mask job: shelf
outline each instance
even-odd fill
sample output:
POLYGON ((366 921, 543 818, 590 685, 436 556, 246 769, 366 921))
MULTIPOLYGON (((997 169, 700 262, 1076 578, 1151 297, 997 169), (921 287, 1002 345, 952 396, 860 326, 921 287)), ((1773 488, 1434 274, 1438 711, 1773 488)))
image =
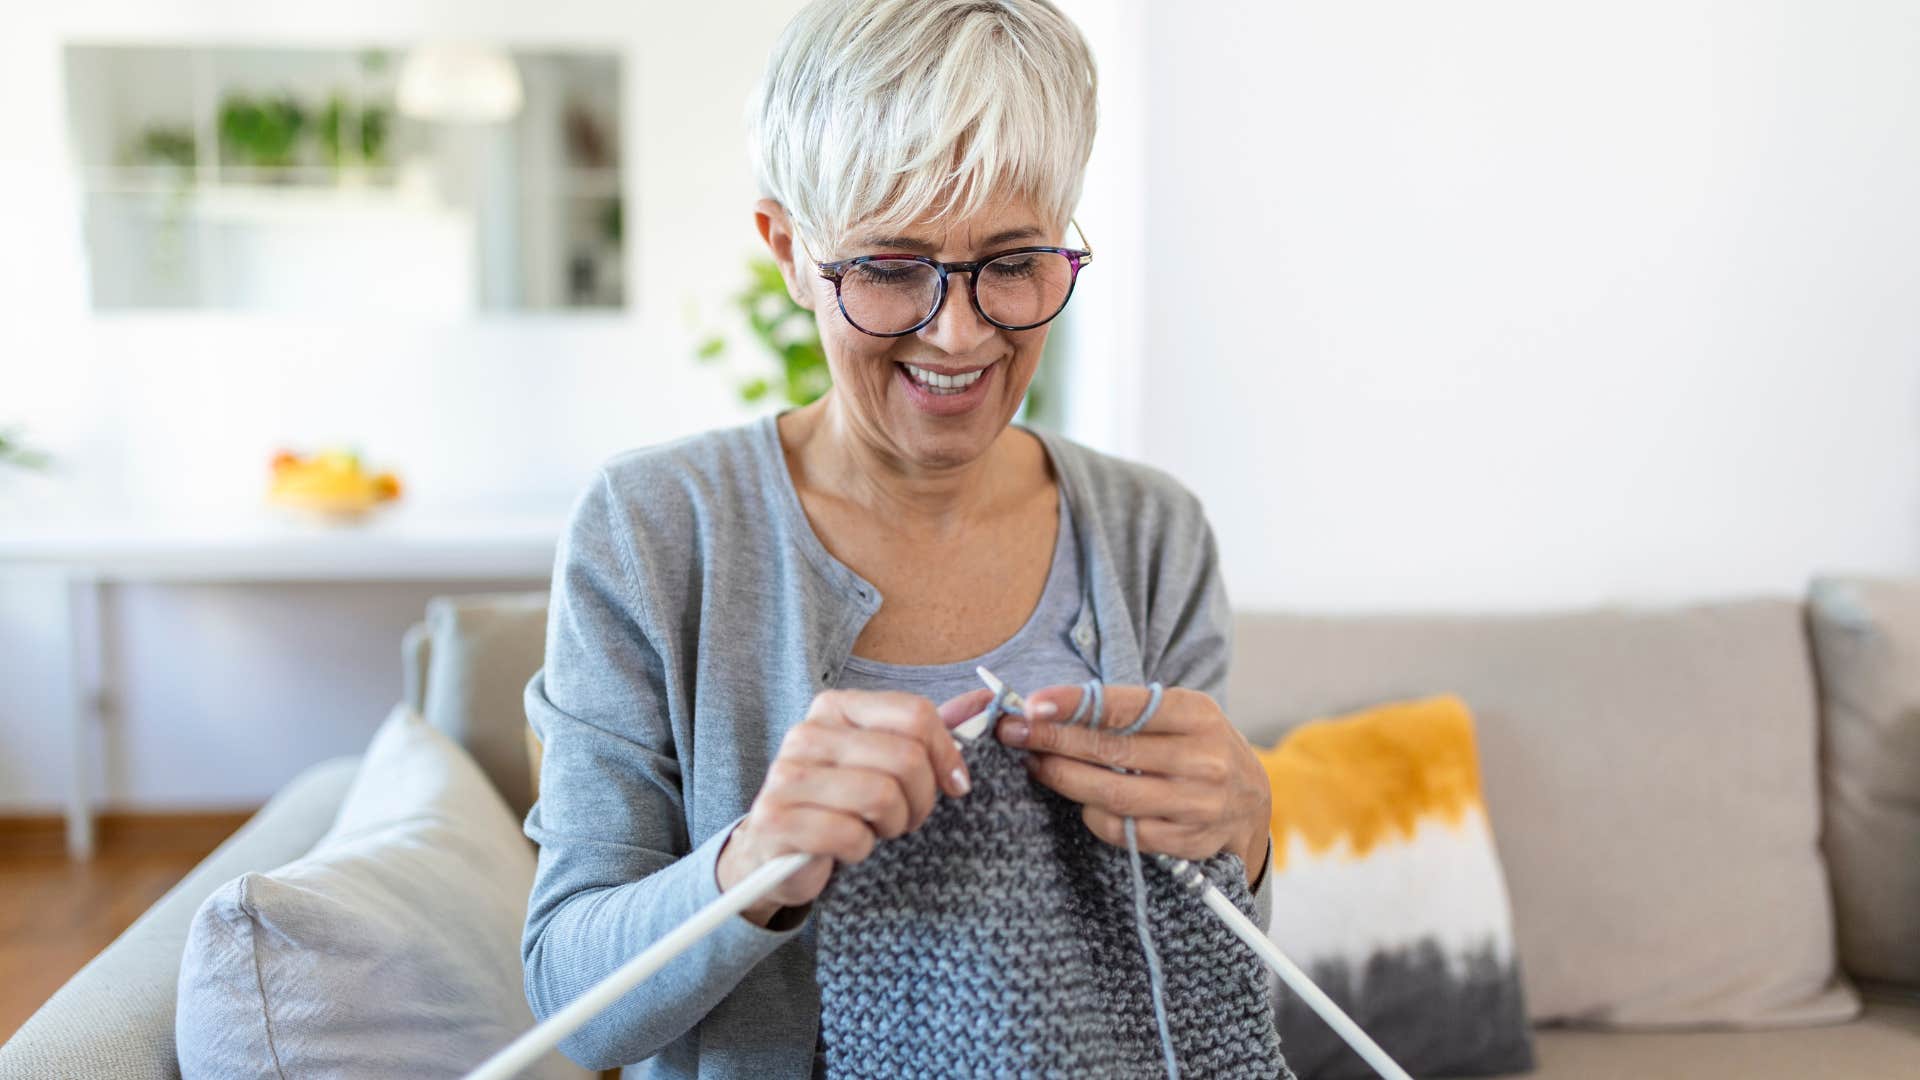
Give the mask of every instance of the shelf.
POLYGON ((395 580, 546 579, 551 573, 556 545, 566 523, 565 511, 445 509, 401 505, 378 511, 359 523, 333 524, 295 516, 279 509, 174 516, 113 511, 0 525, 0 570, 44 569, 81 574, 98 579, 179 582, 364 581, 395 580))

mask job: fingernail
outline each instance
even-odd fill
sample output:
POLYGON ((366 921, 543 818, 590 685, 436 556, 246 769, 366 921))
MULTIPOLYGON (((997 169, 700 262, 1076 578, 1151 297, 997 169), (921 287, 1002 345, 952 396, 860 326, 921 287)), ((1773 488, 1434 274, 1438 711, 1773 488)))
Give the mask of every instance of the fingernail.
POLYGON ((1030 732, 1029 724, 1021 721, 1010 721, 1004 726, 1003 730, 1005 741, 1015 746, 1024 746, 1028 740, 1030 732))
POLYGON ((971 791, 971 783, 964 769, 957 766, 950 774, 962 797, 971 791))
POLYGON ((1033 704, 1032 711, 1038 719, 1049 719, 1055 716, 1058 711, 1058 706, 1053 701, 1043 701, 1033 704))

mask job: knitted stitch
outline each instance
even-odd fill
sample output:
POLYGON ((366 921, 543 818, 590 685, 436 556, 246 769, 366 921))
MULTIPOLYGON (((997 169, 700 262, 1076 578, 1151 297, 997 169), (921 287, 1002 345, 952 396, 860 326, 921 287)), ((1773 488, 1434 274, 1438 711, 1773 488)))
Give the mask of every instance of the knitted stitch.
MULTIPOLYGON (((942 800, 918 831, 881 843, 867 860, 838 870, 816 903, 823 1038, 831 1077, 971 1076, 984 1077, 1155 1077, 1165 1073, 1148 962, 1136 928, 1129 852, 1100 841, 1084 827, 1078 806, 1030 778, 1023 764, 1028 754, 988 736, 963 748, 974 787, 965 799, 942 800)), ((1156 869, 1144 881, 1145 912, 1164 975, 1167 1030, 1180 1067, 1195 1077, 1293 1079, 1280 1052, 1264 968, 1251 950, 1167 874, 1156 869)), ((1197 864, 1235 905, 1251 915, 1252 901, 1239 856, 1223 854, 1197 864)))

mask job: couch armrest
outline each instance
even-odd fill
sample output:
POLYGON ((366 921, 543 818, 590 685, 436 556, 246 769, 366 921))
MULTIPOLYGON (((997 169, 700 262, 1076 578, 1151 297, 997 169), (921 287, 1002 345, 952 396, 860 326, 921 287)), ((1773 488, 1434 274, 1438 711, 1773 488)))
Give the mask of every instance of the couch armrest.
POLYGON ((402 640, 403 682, 402 702, 416 712, 425 714, 425 686, 431 658, 431 632, 426 622, 415 622, 405 633, 402 640))
POLYGON ((0 1078, 83 1076, 108 1080, 175 1080, 180 1076, 174 1042, 176 986, 189 924, 202 901, 222 884, 245 872, 270 870, 306 853, 331 825, 360 761, 356 755, 321 761, 298 774, 258 812, 51 997, 0 1049, 0 1078))

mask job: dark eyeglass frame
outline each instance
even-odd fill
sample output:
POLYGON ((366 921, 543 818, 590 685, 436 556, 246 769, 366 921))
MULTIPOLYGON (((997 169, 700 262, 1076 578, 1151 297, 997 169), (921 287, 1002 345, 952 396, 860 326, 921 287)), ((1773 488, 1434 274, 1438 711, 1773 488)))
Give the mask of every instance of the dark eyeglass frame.
POLYGON ((1093 253, 1088 247, 1022 246, 992 253, 976 260, 944 262, 920 255, 883 253, 857 256, 831 262, 815 262, 821 277, 834 282, 837 305, 851 327, 870 336, 886 338, 906 336, 922 330, 937 317, 948 297, 948 276, 954 273, 966 273, 968 277, 968 296, 975 311, 984 321, 1003 330, 1018 331, 1036 328, 1056 318, 1065 308, 1073 293, 1079 271, 1092 260, 1093 253), (928 312, 912 327, 896 332, 876 332, 860 326, 847 310, 841 291, 844 274, 850 269, 873 261, 912 261, 934 268, 938 275, 936 294, 928 312), (1000 258, 1027 253, 1048 253, 1066 256, 1071 268, 1068 291, 1059 308, 1045 319, 1022 325, 1008 324, 995 319, 982 310, 977 293, 977 273, 980 268, 1000 258))

